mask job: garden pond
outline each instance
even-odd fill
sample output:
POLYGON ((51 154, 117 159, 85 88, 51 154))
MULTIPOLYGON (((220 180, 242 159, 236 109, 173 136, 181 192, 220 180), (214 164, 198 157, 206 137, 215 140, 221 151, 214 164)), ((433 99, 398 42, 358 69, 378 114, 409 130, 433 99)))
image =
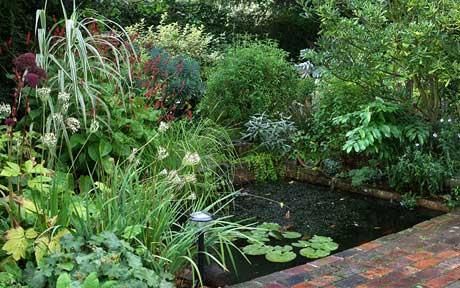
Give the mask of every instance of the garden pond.
MULTIPOLYGON (((389 234, 399 232, 443 213, 419 208, 411 210, 402 207, 399 202, 382 200, 355 194, 332 191, 328 188, 296 182, 283 182, 285 183, 255 184, 248 186, 241 190, 241 194, 234 203, 233 213, 237 218, 248 219, 261 223, 266 222, 280 224, 281 230, 296 231, 304 234, 303 239, 308 239, 316 235, 331 237, 338 247, 333 254, 359 245, 389 234)), ((268 245, 282 247, 287 244, 293 248, 292 252, 298 254, 294 260, 284 263, 274 263, 267 261, 263 255, 257 256, 247 256, 252 263, 248 263, 239 253, 234 253, 237 271, 232 274, 232 284, 241 283, 265 275, 306 263, 314 260, 299 255, 298 239, 291 239, 275 240, 271 237, 268 245)))

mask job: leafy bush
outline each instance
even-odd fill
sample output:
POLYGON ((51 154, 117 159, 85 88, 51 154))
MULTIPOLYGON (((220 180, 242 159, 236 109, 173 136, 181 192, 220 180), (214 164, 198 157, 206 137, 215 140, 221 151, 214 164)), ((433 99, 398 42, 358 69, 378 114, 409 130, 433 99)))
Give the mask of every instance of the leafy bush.
POLYGON ((61 284, 66 282, 75 286, 89 287, 93 288, 106 287, 148 287, 159 288, 174 287, 170 281, 173 277, 167 274, 159 275, 157 272, 146 267, 141 257, 136 254, 136 250, 126 242, 117 238, 113 233, 105 232, 98 235, 94 235, 90 239, 86 241, 81 237, 70 234, 65 235, 60 241, 61 251, 52 254, 44 258, 41 265, 30 271, 26 281, 30 287, 38 288, 47 287, 71 287, 61 284))
POLYGON ((260 144, 265 149, 269 151, 280 152, 283 154, 289 153, 291 149, 292 138, 297 130, 294 123, 288 119, 281 117, 281 120, 273 120, 269 118, 264 114, 251 116, 251 119, 245 124, 246 130, 243 134, 242 138, 260 144))
POLYGON ((149 59, 144 65, 142 87, 146 89, 145 96, 150 103, 157 109, 162 108, 165 112, 163 118, 166 120, 172 120, 177 117, 185 115, 191 118, 192 114, 192 110, 201 98, 204 92, 204 88, 200 73, 200 66, 198 62, 188 57, 180 56, 172 56, 167 52, 160 48, 153 48, 150 52, 149 59))
POLYGON ((203 25, 199 26, 189 24, 181 25, 177 22, 171 23, 166 23, 164 18, 157 27, 151 26, 147 26, 144 19, 137 23, 126 28, 126 30, 137 47, 141 52, 145 49, 153 47, 161 48, 167 51, 172 56, 186 55, 197 60, 202 64, 208 63, 213 60, 213 53, 210 47, 215 44, 214 36, 204 31, 203 25))
POLYGON ((327 175, 332 177, 337 175, 340 171, 341 170, 343 165, 342 164, 340 161, 332 159, 325 159, 321 164, 323 172, 327 175))
POLYGON ((443 162, 434 158, 431 154, 425 153, 420 150, 415 150, 408 149, 405 154, 401 157, 397 163, 388 167, 389 184, 399 192, 406 193, 411 192, 422 196, 439 194, 443 191, 445 180, 451 175, 450 171, 443 162))
POLYGON ((423 117, 433 122, 438 120, 442 111, 442 103, 447 103, 453 100, 448 88, 457 86, 460 71, 456 62, 460 29, 456 23, 460 8, 457 0, 437 1, 426 0, 408 1, 400 1, 393 6, 384 1, 363 0, 355 1, 329 1, 313 0, 304 2, 307 13, 319 15, 321 24, 321 34, 318 42, 319 52, 306 53, 307 60, 311 60, 317 65, 327 67, 328 72, 340 81, 352 83, 362 88, 367 95, 391 99, 402 102, 413 108, 413 113, 421 113, 423 117), (312 6, 315 13, 310 13, 312 6))
POLYGON ((349 171, 346 175, 351 178, 352 182, 352 185, 357 187, 366 184, 374 182, 381 179, 382 177, 382 171, 379 170, 375 168, 367 166, 365 166, 358 169, 354 169, 349 171))
POLYGON ((280 49, 273 42, 245 42, 227 50, 224 56, 209 73, 206 93, 200 105, 202 114, 221 123, 229 125, 242 124, 248 120, 251 115, 266 113, 271 116, 277 112, 285 112, 294 101, 303 103, 306 96, 305 91, 299 92, 299 84, 301 80, 292 64, 286 61, 287 53, 280 49))
POLYGON ((275 158, 272 154, 268 153, 255 153, 246 156, 240 160, 244 163, 249 166, 249 169, 255 173, 256 180, 260 182, 270 182, 277 181, 281 175, 281 171, 279 171, 277 163, 280 160, 275 158))

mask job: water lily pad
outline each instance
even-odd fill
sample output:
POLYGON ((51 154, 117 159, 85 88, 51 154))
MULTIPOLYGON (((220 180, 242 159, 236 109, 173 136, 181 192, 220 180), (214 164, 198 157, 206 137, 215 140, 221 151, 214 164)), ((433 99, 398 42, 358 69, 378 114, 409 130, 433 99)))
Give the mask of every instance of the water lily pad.
POLYGON ((299 242, 295 242, 290 245, 301 248, 305 248, 310 246, 312 244, 308 241, 302 240, 297 241, 299 242))
POLYGON ((270 241, 269 236, 268 238, 268 233, 264 231, 260 231, 256 230, 254 231, 253 231, 247 236, 251 239, 248 239, 248 242, 253 243, 262 242, 266 242, 270 241))
POLYGON ((261 244, 252 244, 250 245, 244 246, 242 250, 245 254, 253 256, 262 255, 263 255, 272 250, 272 247, 261 244))
POLYGON ((284 252, 292 251, 293 250, 292 246, 289 245, 279 246, 278 245, 273 247, 272 246, 273 250, 278 250, 284 252))
POLYGON ((333 242, 323 242, 321 243, 315 242, 310 245, 311 249, 312 248, 320 250, 331 251, 337 250, 339 245, 337 243, 333 242))
POLYGON ((306 247, 308 248, 304 248, 299 251, 300 255, 312 259, 316 259, 328 256, 330 253, 331 252, 319 249, 314 249, 310 247, 306 247))
POLYGON ((292 231, 289 231, 282 233, 282 236, 287 239, 294 239, 301 238, 302 236, 302 234, 297 232, 292 231))
POLYGON ((284 238, 282 233, 278 231, 270 231, 268 234, 269 236, 274 238, 278 240, 282 240, 284 238))
POLYGON ((289 262, 295 259, 296 257, 296 253, 289 251, 284 251, 286 252, 279 250, 272 250, 265 255, 265 257, 268 261, 278 263, 282 263, 289 262))
POLYGON ((329 237, 320 236, 314 235, 309 241, 313 243, 314 242, 320 243, 325 242, 333 242, 333 239, 329 237))
POLYGON ((271 231, 279 231, 281 230, 281 226, 279 224, 275 223, 269 223, 265 222, 257 226, 258 228, 265 229, 271 231))

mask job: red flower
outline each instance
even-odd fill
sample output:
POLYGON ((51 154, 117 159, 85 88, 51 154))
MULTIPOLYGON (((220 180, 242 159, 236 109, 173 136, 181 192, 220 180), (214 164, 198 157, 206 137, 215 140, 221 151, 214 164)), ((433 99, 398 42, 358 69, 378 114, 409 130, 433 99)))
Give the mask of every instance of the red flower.
POLYGON ((36 63, 36 59, 35 54, 31 53, 26 53, 16 57, 13 61, 13 63, 17 70, 21 72, 23 72, 34 67, 37 67, 36 63))
POLYGON ((27 73, 25 77, 26 82, 30 87, 35 88, 38 86, 40 79, 39 75, 38 75, 34 73, 27 73))

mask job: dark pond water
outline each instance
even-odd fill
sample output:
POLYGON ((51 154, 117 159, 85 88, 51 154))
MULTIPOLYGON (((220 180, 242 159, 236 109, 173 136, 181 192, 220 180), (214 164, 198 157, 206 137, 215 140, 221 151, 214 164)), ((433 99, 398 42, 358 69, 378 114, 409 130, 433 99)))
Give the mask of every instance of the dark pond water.
MULTIPOLYGON (((401 231, 443 213, 424 209, 409 210, 401 207, 398 202, 392 202, 350 193, 343 193, 332 191, 328 188, 295 182, 288 183, 257 184, 247 187, 243 190, 249 196, 241 196, 236 200, 233 213, 237 217, 243 219, 251 218, 258 222, 275 222, 307 235, 318 235, 332 237, 340 246, 336 253, 375 239, 385 235, 401 231)), ((233 274, 232 284, 242 282, 271 273, 306 263, 312 261, 298 255, 294 261, 281 264, 267 262, 263 256, 249 257, 251 264, 236 254, 237 272, 233 274)))

